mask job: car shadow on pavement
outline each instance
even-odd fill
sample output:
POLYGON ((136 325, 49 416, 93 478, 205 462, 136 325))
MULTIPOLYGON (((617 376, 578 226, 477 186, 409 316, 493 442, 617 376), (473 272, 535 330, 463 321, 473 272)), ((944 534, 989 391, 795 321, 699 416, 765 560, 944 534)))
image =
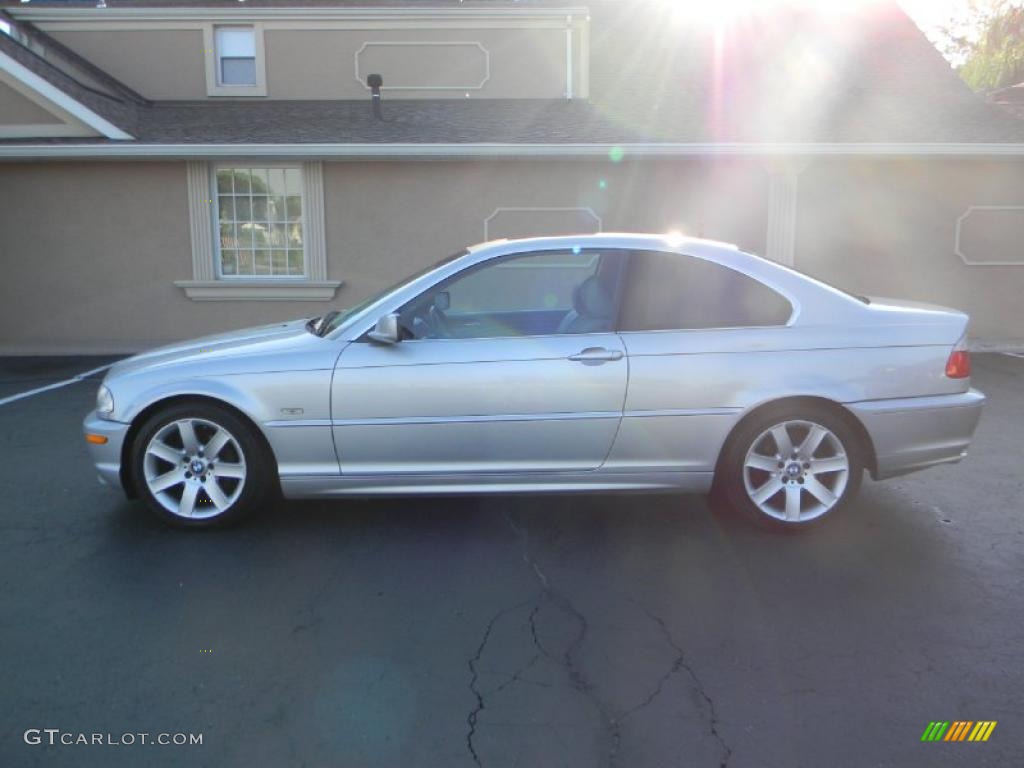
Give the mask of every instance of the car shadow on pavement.
POLYGON ((320 551, 324 542, 345 542, 348 547, 377 542, 383 547, 421 545, 441 550, 470 544, 519 547, 524 533, 539 556, 553 556, 562 564, 577 556, 590 565, 643 549, 653 558, 673 553, 706 551, 698 560, 714 568, 732 565, 750 571, 752 578, 771 578, 782 560, 789 573, 844 580, 844 590, 859 584, 886 594, 905 590, 910 592, 936 579, 948 566, 943 556, 951 551, 947 528, 934 515, 880 486, 865 485, 860 496, 835 518, 818 527, 792 535, 780 535, 754 528, 737 516, 713 510, 703 496, 670 494, 613 494, 478 496, 302 501, 279 500, 268 509, 238 526, 212 531, 177 531, 160 524, 139 502, 122 502, 110 518, 117 523, 110 543, 132 557, 141 541, 151 555, 163 545, 215 553, 226 545, 271 550, 279 539, 320 551))

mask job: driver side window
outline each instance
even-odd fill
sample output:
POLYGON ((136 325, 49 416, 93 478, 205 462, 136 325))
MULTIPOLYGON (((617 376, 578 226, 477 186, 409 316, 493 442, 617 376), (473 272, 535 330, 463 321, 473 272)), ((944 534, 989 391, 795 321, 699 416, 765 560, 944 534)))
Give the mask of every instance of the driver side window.
POLYGON ((401 309, 400 318, 402 327, 415 338, 489 338, 611 331, 614 326, 624 254, 572 249, 505 257, 470 268, 422 294, 401 309))

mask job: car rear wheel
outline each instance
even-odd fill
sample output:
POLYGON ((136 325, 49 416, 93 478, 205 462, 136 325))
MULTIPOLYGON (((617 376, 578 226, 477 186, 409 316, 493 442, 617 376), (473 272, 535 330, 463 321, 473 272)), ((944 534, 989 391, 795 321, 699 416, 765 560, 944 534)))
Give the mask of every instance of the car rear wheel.
POLYGON ((198 528, 221 526, 238 521, 252 512, 266 496, 269 488, 266 453, 250 425, 227 409, 203 403, 182 403, 157 413, 142 426, 133 445, 133 471, 140 494, 160 519, 174 526, 198 528))
POLYGON ((723 466, 722 489, 729 505, 763 527, 779 530, 803 529, 814 525, 843 507, 859 488, 864 466, 857 433, 844 418, 826 409, 796 404, 765 413, 741 426, 728 442, 723 466))

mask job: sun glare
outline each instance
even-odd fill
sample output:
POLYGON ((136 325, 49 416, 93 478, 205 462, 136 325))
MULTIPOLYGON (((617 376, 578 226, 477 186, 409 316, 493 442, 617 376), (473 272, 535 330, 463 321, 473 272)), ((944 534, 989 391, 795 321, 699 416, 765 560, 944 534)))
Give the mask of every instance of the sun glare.
MULTIPOLYGON (((668 10, 673 22, 691 25, 700 24, 715 26, 724 26, 751 16, 768 14, 777 9, 791 8, 800 3, 793 0, 711 0, 652 0, 657 4, 668 10)), ((839 13, 862 6, 872 0, 825 0, 821 2, 812 2, 805 0, 805 4, 818 12, 834 12, 839 13)))
POLYGON ((727 24, 755 12, 762 12, 780 4, 779 0, 714 0, 710 3, 699 0, 654 0, 668 10, 674 23, 681 23, 689 25, 702 24, 718 26, 727 24))

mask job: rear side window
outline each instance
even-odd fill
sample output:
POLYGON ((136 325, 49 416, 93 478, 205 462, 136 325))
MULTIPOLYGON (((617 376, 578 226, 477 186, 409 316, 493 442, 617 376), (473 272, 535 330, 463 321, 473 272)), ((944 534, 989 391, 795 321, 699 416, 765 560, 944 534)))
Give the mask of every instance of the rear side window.
POLYGON ((673 253, 642 251, 631 254, 620 314, 619 329, 626 331, 676 330, 785 325, 792 313, 792 307, 788 300, 762 283, 730 268, 698 258, 673 253))

